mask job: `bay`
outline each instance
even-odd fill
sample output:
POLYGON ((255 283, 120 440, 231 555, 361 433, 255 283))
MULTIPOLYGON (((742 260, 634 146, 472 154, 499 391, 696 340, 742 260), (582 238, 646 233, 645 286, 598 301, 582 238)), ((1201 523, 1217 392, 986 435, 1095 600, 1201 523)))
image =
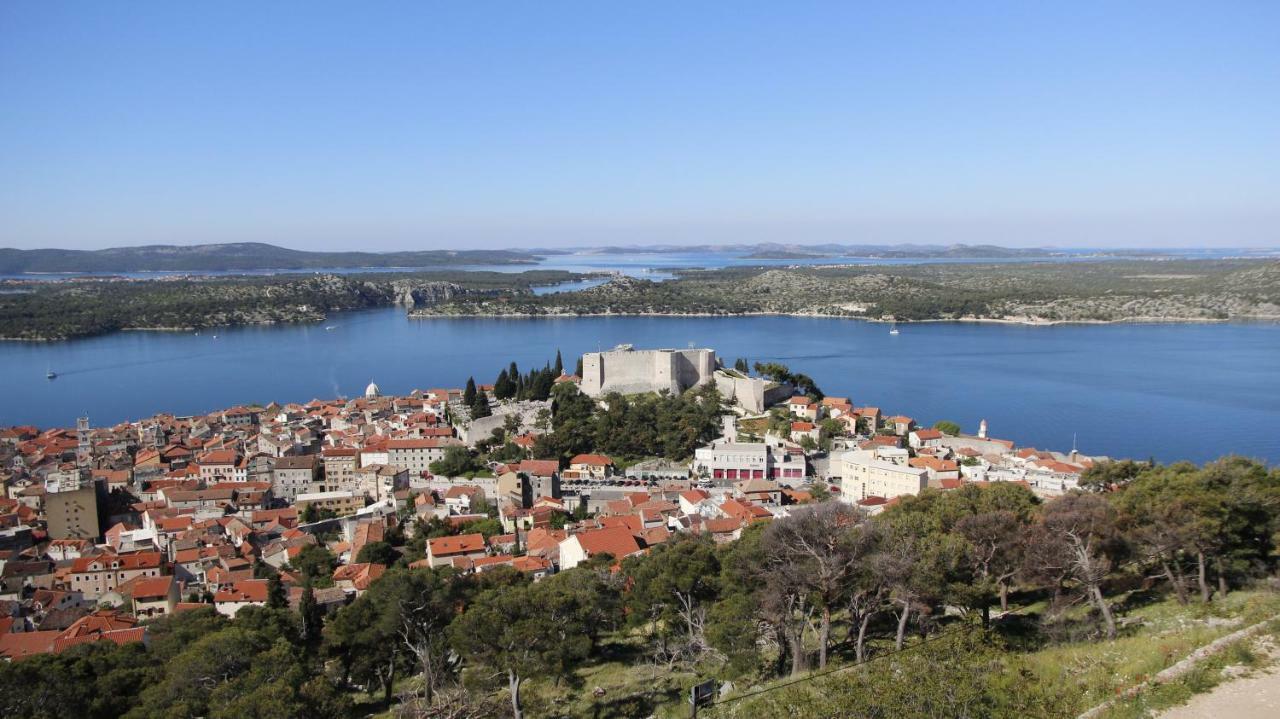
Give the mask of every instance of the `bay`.
POLYGON ((83 415, 99 426, 165 412, 194 415, 246 402, 296 402, 359 394, 371 379, 389 393, 463 385, 469 375, 486 384, 513 359, 524 369, 552 360, 558 348, 571 369, 579 354, 629 342, 640 348, 700 346, 713 347, 724 360, 778 361, 813 377, 828 394, 848 396, 857 404, 908 415, 927 425, 946 418, 973 432, 985 417, 992 435, 1042 449, 1070 450, 1074 435, 1081 452, 1144 459, 1205 461, 1231 452, 1280 463, 1280 325, 1264 323, 1065 325, 1047 327, 978 323, 924 323, 901 325, 901 335, 890 336, 885 325, 842 319, 771 316, 733 317, 643 317, 410 319, 395 308, 334 314, 323 324, 221 328, 200 333, 128 332, 58 343, 0 342, 0 425, 68 426, 83 415), (45 380, 48 368, 59 372, 56 380, 45 380))

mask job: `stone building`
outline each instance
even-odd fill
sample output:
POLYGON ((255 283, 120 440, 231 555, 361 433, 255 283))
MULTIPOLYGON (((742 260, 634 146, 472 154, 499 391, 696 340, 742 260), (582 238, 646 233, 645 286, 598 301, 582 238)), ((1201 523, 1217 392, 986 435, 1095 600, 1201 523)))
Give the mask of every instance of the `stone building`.
POLYGON ((626 394, 666 391, 676 394, 711 381, 718 363, 713 349, 668 349, 636 350, 630 345, 621 345, 611 351, 584 354, 581 390, 590 397, 597 397, 610 392, 626 394))

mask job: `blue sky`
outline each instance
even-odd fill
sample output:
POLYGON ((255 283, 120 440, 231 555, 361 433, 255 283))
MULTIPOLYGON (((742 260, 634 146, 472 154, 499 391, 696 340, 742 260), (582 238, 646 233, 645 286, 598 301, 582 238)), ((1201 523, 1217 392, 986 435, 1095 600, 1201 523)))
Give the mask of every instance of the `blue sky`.
POLYGON ((0 246, 90 248, 129 244, 261 241, 312 249, 459 248, 713 242, 989 242, 1008 245, 1111 246, 1276 246, 1280 231, 1280 2, 1251 2, 627 3, 87 3, 8 0, 0 5, 0 246))

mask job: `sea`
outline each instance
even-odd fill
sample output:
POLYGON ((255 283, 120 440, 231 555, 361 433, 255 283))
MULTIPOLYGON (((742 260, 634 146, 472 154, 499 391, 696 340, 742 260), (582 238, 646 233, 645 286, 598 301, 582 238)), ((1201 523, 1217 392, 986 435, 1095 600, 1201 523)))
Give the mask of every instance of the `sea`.
POLYGON ((900 334, 890 335, 886 325, 849 319, 776 316, 718 317, 448 318, 410 319, 401 307, 332 314, 324 323, 206 329, 202 333, 134 331, 63 342, 0 342, 0 425, 72 426, 83 415, 94 425, 108 425, 157 413, 200 414, 243 403, 293 402, 358 395, 371 380, 389 393, 463 385, 469 377, 486 384, 513 360, 524 370, 550 363, 558 350, 570 370, 580 354, 628 343, 640 348, 711 347, 729 365, 736 360, 780 362, 813 378, 825 392, 927 424, 950 419, 972 433, 985 418, 992 435, 1029 447, 1140 459, 1205 461, 1231 453, 1280 464, 1280 323, 1138 324, 1029 326, 994 323, 938 322, 899 325, 900 334))

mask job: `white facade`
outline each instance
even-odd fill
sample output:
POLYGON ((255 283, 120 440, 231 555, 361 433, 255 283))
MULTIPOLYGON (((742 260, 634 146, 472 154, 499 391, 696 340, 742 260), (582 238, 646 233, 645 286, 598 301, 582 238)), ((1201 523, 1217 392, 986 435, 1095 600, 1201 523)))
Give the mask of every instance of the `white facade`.
POLYGON ((873 496, 889 499, 899 496, 917 494, 928 485, 928 472, 924 469, 918 469, 877 458, 873 452, 865 450, 855 450, 838 455, 839 471, 841 482, 841 500, 851 503, 873 496))
POLYGON ((744 479, 803 479, 806 474, 806 461, 802 451, 761 443, 731 442, 720 440, 707 447, 695 449, 694 472, 717 480, 736 481, 744 479))
POLYGON ((575 567, 589 558, 588 554, 576 535, 572 535, 559 543, 559 562, 561 570, 567 570, 575 567))

